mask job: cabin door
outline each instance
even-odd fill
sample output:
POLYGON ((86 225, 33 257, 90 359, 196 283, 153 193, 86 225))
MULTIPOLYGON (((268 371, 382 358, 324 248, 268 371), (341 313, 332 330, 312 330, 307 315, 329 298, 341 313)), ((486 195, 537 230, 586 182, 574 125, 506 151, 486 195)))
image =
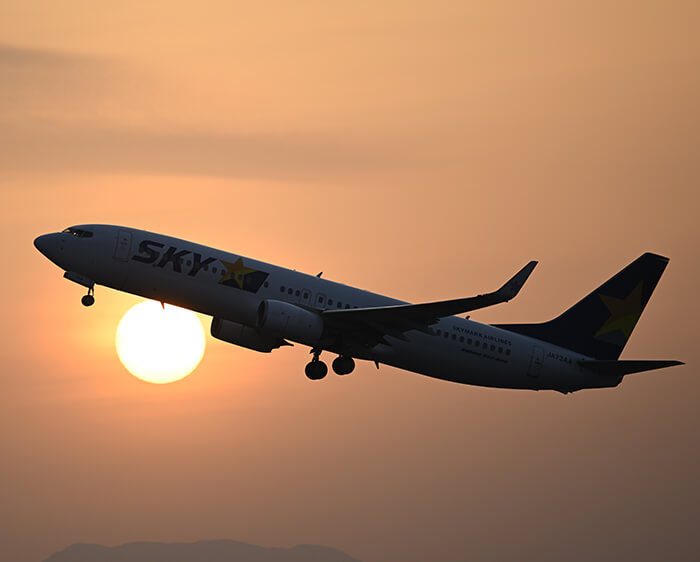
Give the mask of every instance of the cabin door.
POLYGON ((527 374, 530 376, 535 377, 539 376, 543 363, 544 355, 543 348, 537 345, 534 345, 532 351, 531 360, 527 374))
POLYGON ((302 290, 300 303, 303 305, 310 305, 311 303, 311 293, 312 292, 307 289, 303 288, 302 290))
POLYGON ((126 230, 119 230, 117 234, 117 238, 114 256, 114 258, 120 261, 127 261, 129 258, 131 247, 131 232, 126 230))

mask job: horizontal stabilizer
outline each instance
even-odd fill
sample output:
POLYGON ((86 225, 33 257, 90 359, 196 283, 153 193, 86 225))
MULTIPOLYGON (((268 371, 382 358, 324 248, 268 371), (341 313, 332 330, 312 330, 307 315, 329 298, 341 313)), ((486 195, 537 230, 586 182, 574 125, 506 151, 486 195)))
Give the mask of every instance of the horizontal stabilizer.
POLYGON ((629 374, 659 369, 672 366, 685 364, 683 362, 672 360, 581 360, 577 363, 586 369, 601 375, 612 376, 621 376, 629 374))

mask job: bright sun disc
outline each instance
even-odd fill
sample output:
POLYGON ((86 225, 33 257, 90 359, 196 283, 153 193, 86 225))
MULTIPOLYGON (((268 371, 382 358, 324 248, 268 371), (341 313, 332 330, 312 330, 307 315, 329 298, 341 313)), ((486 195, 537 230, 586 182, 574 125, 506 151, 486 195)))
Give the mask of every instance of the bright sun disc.
POLYGON ((164 308, 156 301, 145 301, 134 306, 125 314, 118 326, 116 336, 116 347, 119 358, 128 371, 141 380, 160 384, 173 382, 185 377, 195 369, 203 357, 205 346, 205 338, 202 326, 196 315, 191 311, 166 304, 164 308))

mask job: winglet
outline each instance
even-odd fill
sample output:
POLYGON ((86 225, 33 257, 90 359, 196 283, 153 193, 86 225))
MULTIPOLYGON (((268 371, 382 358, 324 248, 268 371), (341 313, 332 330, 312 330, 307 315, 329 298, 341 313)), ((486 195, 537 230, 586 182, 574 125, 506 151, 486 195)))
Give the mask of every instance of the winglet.
POLYGON ((536 261, 531 261, 526 265, 497 291, 497 295, 506 302, 515 297, 519 292, 531 274, 538 262, 536 261))

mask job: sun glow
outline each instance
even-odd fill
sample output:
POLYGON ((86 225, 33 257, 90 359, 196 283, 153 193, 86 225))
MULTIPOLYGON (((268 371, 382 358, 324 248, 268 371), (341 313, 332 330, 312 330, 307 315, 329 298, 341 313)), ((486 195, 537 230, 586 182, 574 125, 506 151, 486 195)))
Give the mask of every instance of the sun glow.
POLYGON ((160 303, 153 301, 146 301, 135 305, 124 315, 118 326, 116 336, 116 346, 119 359, 129 372, 138 378, 148 382, 162 384, 177 381, 190 374, 197 366, 203 357, 205 346, 205 338, 202 326, 196 315, 191 311, 166 304, 163 308, 160 303))

